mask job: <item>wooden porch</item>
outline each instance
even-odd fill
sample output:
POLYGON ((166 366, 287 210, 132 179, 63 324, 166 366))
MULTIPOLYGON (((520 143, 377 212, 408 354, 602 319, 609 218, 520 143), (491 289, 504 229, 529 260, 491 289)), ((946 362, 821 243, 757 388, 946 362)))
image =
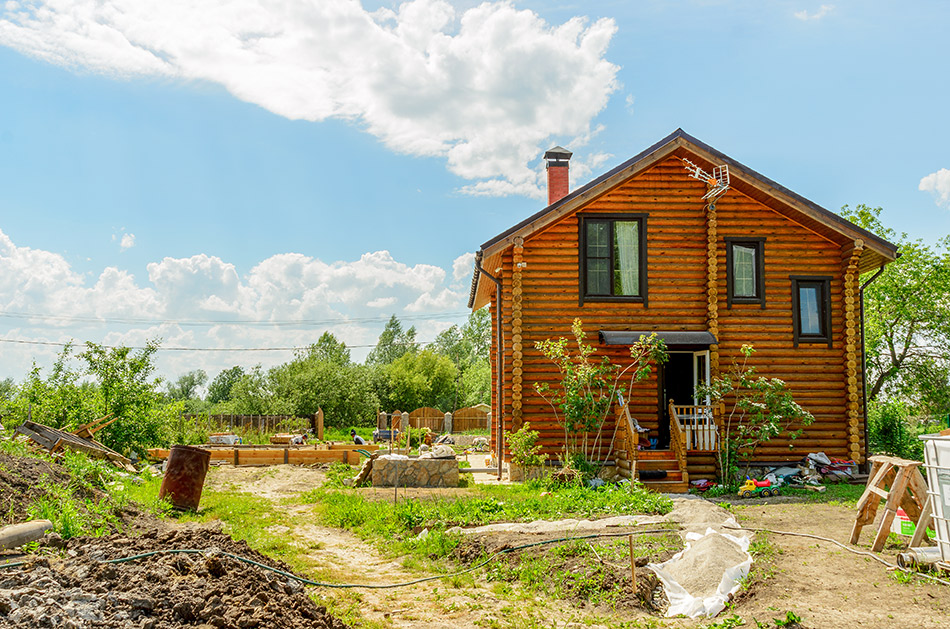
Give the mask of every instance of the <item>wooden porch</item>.
POLYGON ((617 404, 617 435, 615 459, 620 475, 627 478, 639 480, 653 490, 668 493, 686 493, 689 488, 689 458, 713 459, 718 448, 721 408, 707 405, 677 405, 671 402, 669 406, 670 428, 670 446, 669 450, 641 449, 641 429, 625 404, 617 404))

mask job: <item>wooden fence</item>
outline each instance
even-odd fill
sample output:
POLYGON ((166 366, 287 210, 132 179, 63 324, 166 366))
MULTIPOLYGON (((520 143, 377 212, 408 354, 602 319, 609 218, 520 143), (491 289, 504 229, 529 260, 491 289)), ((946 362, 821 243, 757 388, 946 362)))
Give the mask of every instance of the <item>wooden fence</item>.
POLYGON ((398 410, 388 413, 380 413, 377 422, 377 429, 386 429, 392 426, 398 428, 403 425, 402 416, 406 415, 410 426, 414 431, 425 427, 436 433, 449 432, 458 433, 476 430, 490 430, 490 415, 483 410, 473 407, 460 409, 453 413, 446 413, 431 407, 422 407, 408 413, 402 413, 398 410))
POLYGON ((261 432, 272 432, 283 431, 292 432, 305 431, 311 428, 316 424, 319 414, 303 418, 290 415, 251 415, 229 414, 183 414, 182 419, 197 423, 202 422, 213 431, 225 431, 237 429, 261 432))

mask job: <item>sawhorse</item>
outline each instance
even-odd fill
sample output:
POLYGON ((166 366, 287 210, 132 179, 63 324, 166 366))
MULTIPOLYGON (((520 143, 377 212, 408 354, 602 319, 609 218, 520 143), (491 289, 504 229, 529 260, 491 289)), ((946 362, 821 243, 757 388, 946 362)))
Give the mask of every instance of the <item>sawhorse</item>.
POLYGON ((885 543, 898 507, 903 508, 909 519, 917 524, 926 526, 925 518, 920 517, 929 506, 927 502, 928 496, 926 483, 919 469, 922 463, 888 456, 871 456, 870 460, 872 464, 866 488, 857 504, 857 516, 852 531, 850 543, 857 544, 862 528, 874 521, 880 501, 885 500, 885 510, 876 536, 872 545, 872 551, 877 552, 883 549, 885 543))

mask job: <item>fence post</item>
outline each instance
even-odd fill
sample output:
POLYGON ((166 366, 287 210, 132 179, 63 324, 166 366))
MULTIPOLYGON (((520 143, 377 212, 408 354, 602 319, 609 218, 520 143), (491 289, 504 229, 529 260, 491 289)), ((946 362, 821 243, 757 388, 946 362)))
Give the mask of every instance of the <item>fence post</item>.
POLYGON ((387 427, 387 412, 380 412, 377 418, 377 430, 385 430, 387 427))
POLYGON ((493 413, 490 412, 486 413, 486 421, 487 423, 486 427, 491 433, 492 427, 492 414, 493 413))
POLYGON ((453 417, 451 412, 446 412, 444 418, 443 429, 443 433, 451 434, 453 431, 453 417))
POLYGON ((400 431, 403 432, 410 427, 410 423, 409 412, 404 412, 401 414, 400 431))
POLYGON ((316 414, 316 431, 318 440, 322 441, 324 437, 324 413, 320 407, 318 407, 318 411, 316 414))

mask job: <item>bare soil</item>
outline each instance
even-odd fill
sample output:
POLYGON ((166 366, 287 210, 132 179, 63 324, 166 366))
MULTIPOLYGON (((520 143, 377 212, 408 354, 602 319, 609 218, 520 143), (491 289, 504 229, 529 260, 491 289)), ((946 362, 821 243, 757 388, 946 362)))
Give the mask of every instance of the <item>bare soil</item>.
POLYGON ((159 533, 151 531, 137 537, 74 538, 65 542, 52 535, 45 543, 63 551, 32 558, 28 566, 20 570, 10 570, 0 575, 0 627, 87 627, 160 629, 187 626, 252 629, 256 627, 344 629, 343 623, 333 618, 307 596, 301 583, 223 555, 217 551, 232 553, 286 571, 290 568, 255 552, 243 542, 236 542, 215 526, 180 526, 159 533), (104 563, 109 560, 169 549, 203 549, 207 554, 158 554, 122 563, 104 563))

